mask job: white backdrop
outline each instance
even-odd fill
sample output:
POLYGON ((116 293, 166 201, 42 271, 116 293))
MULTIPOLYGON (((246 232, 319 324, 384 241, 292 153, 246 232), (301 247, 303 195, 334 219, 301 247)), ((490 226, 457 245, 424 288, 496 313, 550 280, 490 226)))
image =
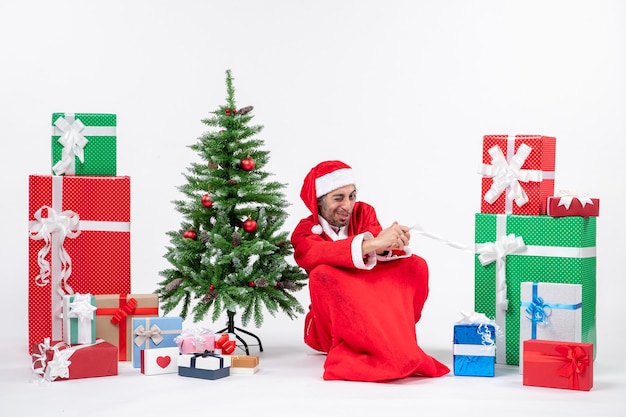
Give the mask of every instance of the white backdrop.
MULTIPOLYGON (((238 106, 254 105, 254 123, 265 126, 261 136, 271 157, 267 167, 286 187, 290 216, 285 226, 290 231, 307 212, 298 195, 303 177, 313 165, 324 159, 341 159, 353 166, 358 178, 359 198, 376 206, 382 223, 418 223, 429 231, 466 245, 473 245, 474 215, 480 208, 480 176, 476 173, 484 134, 540 134, 557 136, 556 189, 574 188, 602 200, 597 235, 598 355, 616 355, 623 337, 621 317, 625 288, 621 253, 626 227, 621 210, 626 206, 623 150, 626 128, 626 3, 621 1, 327 1, 146 1, 4 1, 0 3, 0 118, 3 128, 0 194, 2 201, 0 252, 6 293, 0 308, 4 337, 27 346, 27 232, 28 174, 50 174, 50 122, 52 112, 109 112, 118 114, 118 175, 132 176, 132 292, 152 292, 160 278, 157 272, 169 266, 164 259, 167 230, 178 230, 181 218, 170 201, 182 197, 175 187, 183 183, 182 173, 196 156, 188 147, 206 130, 200 120, 225 101, 224 71, 232 68, 238 106)), ((452 323, 473 308, 473 255, 415 236, 411 247, 427 259, 431 272, 431 294, 417 332, 423 346, 450 347, 452 323)), ((301 344, 303 317, 293 321, 280 315, 267 318, 261 329, 250 328, 269 344, 301 344)), ((307 289, 297 294, 305 307, 309 301, 307 289)), ((198 323, 216 329, 225 323, 198 323)))

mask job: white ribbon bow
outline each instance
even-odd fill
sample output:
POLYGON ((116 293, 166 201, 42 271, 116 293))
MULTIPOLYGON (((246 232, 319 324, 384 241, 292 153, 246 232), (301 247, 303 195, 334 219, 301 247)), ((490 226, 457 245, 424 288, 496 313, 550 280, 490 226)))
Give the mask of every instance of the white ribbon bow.
POLYGON ((161 343, 164 337, 161 334, 161 329, 155 324, 153 324, 150 329, 145 329, 143 325, 138 326, 133 333, 136 335, 134 342, 137 346, 142 346, 147 340, 151 340, 157 345, 161 343))
POLYGON ((34 373, 43 377, 45 369, 47 360, 46 359, 46 351, 50 349, 50 338, 45 338, 43 343, 39 343, 37 347, 39 353, 36 353, 36 350, 34 348, 32 354, 33 360, 31 366, 34 373), (36 368, 39 363, 41 367, 36 368))
POLYGON ((78 157, 81 163, 84 163, 84 148, 88 142, 81 132, 84 130, 85 126, 79 119, 74 120, 71 124, 63 117, 59 117, 54 124, 63 132, 58 141, 63 146, 62 155, 62 159, 53 166, 53 170, 56 175, 61 175, 66 173, 73 174, 74 157, 78 157))
POLYGON ((54 352, 52 360, 47 363, 47 365, 44 376, 46 380, 53 381, 57 378, 69 378, 69 367, 71 364, 69 357, 75 352, 70 349, 59 350, 56 346, 53 349, 54 352))
POLYGON ((93 344, 85 344, 72 346, 63 342, 60 342, 50 347, 50 338, 45 338, 43 343, 38 344, 39 354, 33 351, 32 355, 34 359, 31 366, 35 375, 42 376, 41 382, 51 382, 58 378, 69 378, 70 374, 70 366, 72 362, 69 359, 77 350, 89 347, 103 342, 103 339, 99 339, 93 344), (47 351, 53 350, 53 355, 52 360, 47 361, 47 351), (39 362, 43 366, 36 368, 39 362), (66 349, 60 349, 64 347, 66 349))
POLYGON ((72 262, 70 257, 63 245, 66 237, 73 238, 77 237, 80 233, 79 222, 80 220, 78 214, 69 210, 64 211, 59 214, 52 208, 47 206, 43 206, 34 213, 34 217, 37 222, 32 225, 30 229, 30 238, 34 240, 44 240, 44 246, 38 253, 38 262, 40 271, 35 279, 38 286, 46 286, 50 281, 51 270, 50 264, 45 258, 50 251, 52 245, 51 241, 52 233, 56 233, 58 237, 56 243, 58 251, 58 256, 61 263, 62 281, 61 279, 62 287, 66 289, 69 294, 73 293, 70 287, 66 285, 72 270, 72 262), (42 213, 46 208, 48 217, 43 217, 42 213))
POLYGON ((487 317, 484 313, 480 313, 474 312, 468 314, 464 312, 461 312, 462 318, 455 323, 460 324, 479 324, 484 323, 491 324, 496 326, 495 322, 487 317))
POLYGON ((78 318, 79 322, 85 323, 93 320, 93 313, 97 308, 91 304, 91 298, 92 298, 90 294, 85 294, 75 293, 73 300, 69 305, 69 312, 67 313, 69 318, 78 318))
POLYGON ((483 345, 489 346, 495 344, 496 342, 493 338, 491 333, 486 325, 492 325, 494 328, 496 333, 495 337, 499 338, 504 335, 500 327, 495 321, 490 319, 483 313, 473 312, 469 314, 461 311, 462 318, 455 323, 460 324, 478 324, 477 332, 481 335, 481 341, 483 345))
POLYGON ((578 199, 584 208, 587 203, 592 205, 594 204, 591 198, 587 197, 584 193, 580 193, 576 191, 572 190, 560 190, 557 195, 560 199, 558 205, 559 206, 564 206, 568 210, 574 198, 578 199))
POLYGON ((483 266, 487 265, 495 261, 496 263, 496 302, 505 312, 508 308, 508 300, 506 296, 507 291, 505 261, 507 255, 523 251, 526 247, 522 237, 510 234, 506 236, 502 236, 495 242, 490 242, 478 245, 476 251, 479 255, 478 258, 483 266))
POLYGON ((527 158, 532 150, 531 146, 521 143, 516 154, 511 158, 510 163, 508 162, 499 146, 492 147, 488 151, 492 158, 492 165, 481 164, 478 171, 481 175, 489 178, 493 178, 493 183, 490 189, 485 193, 484 200, 491 204, 507 189, 509 189, 509 197, 520 207, 527 203, 529 199, 527 195, 521 186, 520 182, 541 182, 543 177, 542 171, 538 170, 526 170, 521 168, 527 158))
POLYGON ((51 382, 60 377, 63 378, 69 378, 69 367, 71 364, 69 358, 74 352, 70 347, 63 342, 58 343, 52 347, 50 344, 50 338, 45 338, 43 343, 38 344, 39 354, 34 351, 32 355, 35 359, 32 364, 32 368, 35 374, 43 377, 42 382, 47 381, 51 382), (53 350, 53 358, 49 361, 47 361, 47 351, 53 350), (67 349, 61 350, 59 349, 67 345, 67 349), (41 364, 41 367, 36 368, 37 364, 41 364))

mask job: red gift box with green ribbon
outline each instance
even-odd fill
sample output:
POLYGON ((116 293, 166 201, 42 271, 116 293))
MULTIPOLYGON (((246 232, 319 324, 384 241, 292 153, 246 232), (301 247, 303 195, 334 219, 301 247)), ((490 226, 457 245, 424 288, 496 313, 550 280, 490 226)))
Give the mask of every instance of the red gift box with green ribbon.
POLYGON ((29 266, 28 303, 29 347, 47 338, 62 340, 62 304, 64 295, 77 293, 86 294, 130 294, 130 177, 99 177, 30 175, 29 180, 29 266))
POLYGON ((524 372, 522 385, 588 391, 593 387, 593 358, 594 354, 593 344, 558 341, 536 340, 525 340, 523 346, 524 351, 523 360, 524 372))

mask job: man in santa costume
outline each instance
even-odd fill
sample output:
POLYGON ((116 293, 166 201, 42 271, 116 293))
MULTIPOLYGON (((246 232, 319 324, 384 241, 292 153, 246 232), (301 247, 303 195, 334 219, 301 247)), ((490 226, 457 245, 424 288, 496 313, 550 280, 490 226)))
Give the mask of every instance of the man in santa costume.
POLYGON ((415 324, 419 321, 423 307, 428 295, 428 268, 425 260, 411 253, 408 245, 410 237, 409 228, 396 222, 383 230, 373 207, 356 199, 356 183, 351 167, 340 161, 333 160, 319 163, 305 177, 301 192, 301 198, 312 214, 298 223, 291 236, 295 260, 308 274, 311 305, 305 320, 304 342, 315 350, 326 353, 323 376, 324 380, 386 381, 412 376, 439 377, 451 371, 447 366, 425 353, 417 344, 415 324))

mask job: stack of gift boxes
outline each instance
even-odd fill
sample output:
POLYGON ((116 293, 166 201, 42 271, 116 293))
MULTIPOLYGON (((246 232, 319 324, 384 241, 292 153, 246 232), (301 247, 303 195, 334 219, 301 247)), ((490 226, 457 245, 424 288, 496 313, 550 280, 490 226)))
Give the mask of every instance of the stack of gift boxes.
MULTIPOLYGON (((480 355, 492 355, 492 363, 520 366, 524 385, 589 390, 593 381, 593 361, 596 350, 596 218, 599 213, 599 201, 573 192, 554 193, 556 138, 545 136, 517 135, 490 135, 483 138, 483 160, 478 172, 482 175, 481 210, 475 216, 475 242, 476 246, 474 300, 475 311, 481 313, 482 320, 463 320, 455 325, 455 344, 457 331, 463 334, 470 326, 477 330, 487 324, 492 325, 496 335, 488 341, 495 345, 495 354, 480 337, 474 337, 475 353, 464 358, 466 365, 480 355)), ((481 375, 471 366, 464 366, 461 375, 481 375)))
POLYGON ((147 375, 170 373, 192 376, 188 370, 196 365, 202 366, 208 357, 218 360, 201 378, 217 379, 206 375, 229 376, 233 358, 237 369, 241 366, 236 359, 258 361, 258 357, 228 356, 237 347, 232 334, 211 335, 214 341, 210 349, 182 349, 183 322, 181 317, 159 317, 159 299, 156 294, 132 294, 130 267, 130 177, 117 175, 117 119, 115 114, 71 113, 53 113, 52 118, 52 175, 30 175, 29 180, 29 269, 28 304, 29 346, 35 373, 47 381, 118 375, 118 362, 132 362, 132 366, 147 375))

